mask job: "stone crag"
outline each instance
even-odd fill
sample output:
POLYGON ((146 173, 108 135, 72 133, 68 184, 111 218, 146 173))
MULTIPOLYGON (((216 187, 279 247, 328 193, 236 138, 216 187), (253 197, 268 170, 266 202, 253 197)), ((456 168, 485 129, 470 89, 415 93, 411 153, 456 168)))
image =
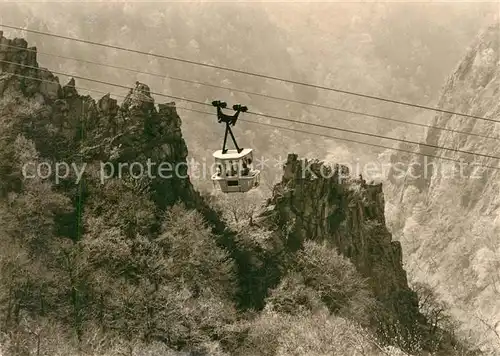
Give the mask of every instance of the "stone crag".
POLYGON ((373 293, 389 315, 408 327, 417 323, 422 318, 419 313, 417 296, 408 286, 406 274, 403 268, 401 247, 398 241, 393 241, 385 225, 382 184, 367 184, 363 181, 347 178, 349 174, 347 167, 343 166, 329 167, 318 161, 299 160, 297 155, 288 155, 281 182, 275 186, 273 196, 268 202, 268 208, 265 218, 281 227, 286 232, 288 249, 298 249, 304 240, 328 241, 336 247, 340 253, 349 258, 363 276, 367 278, 373 293))
POLYGON ((198 201, 198 195, 194 190, 187 176, 186 158, 188 153, 181 131, 181 120, 176 111, 174 103, 160 104, 156 107, 147 85, 137 82, 120 106, 108 93, 96 102, 92 97, 80 95, 75 87, 75 80, 71 79, 66 85, 61 86, 58 78, 44 68, 39 68, 36 58, 36 48, 27 46, 25 39, 6 39, 0 32, 0 71, 0 95, 4 98, 3 115, 14 114, 14 129, 33 141, 43 157, 54 159, 71 161, 77 159, 87 162, 110 162, 116 165, 121 162, 138 162, 146 168, 148 158, 155 165, 150 176, 158 177, 157 166, 163 162, 169 163, 171 167, 179 166, 179 174, 172 174, 172 179, 156 179, 149 177, 144 173, 145 178, 152 187, 157 205, 163 209, 179 200, 188 201, 198 201))

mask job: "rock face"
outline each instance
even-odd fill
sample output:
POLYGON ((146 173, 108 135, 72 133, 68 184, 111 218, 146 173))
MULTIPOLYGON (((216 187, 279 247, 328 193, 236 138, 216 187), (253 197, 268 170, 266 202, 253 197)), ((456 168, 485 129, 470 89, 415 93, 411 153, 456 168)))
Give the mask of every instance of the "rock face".
POLYGON ((374 294, 388 312, 402 323, 409 326, 419 319, 417 295, 408 288, 406 273, 403 268, 400 242, 394 241, 385 226, 383 193, 381 184, 368 186, 363 180, 356 181, 349 178, 348 168, 344 166, 329 167, 318 161, 299 160, 296 155, 289 155, 281 183, 276 185, 273 196, 268 203, 268 218, 287 232, 287 243, 289 248, 296 250, 304 240, 327 240, 337 247, 338 251, 351 260, 363 276, 367 278, 374 294))
MULTIPOLYGON (((481 317, 500 333, 500 298, 497 281, 500 264, 500 244, 498 238, 500 231, 500 197, 499 170, 470 166, 461 168, 459 164, 422 156, 391 154, 391 161, 404 166, 403 175, 392 170, 387 178, 391 182, 386 189, 388 200, 388 225, 403 243, 403 249, 415 280, 428 283, 437 289, 443 298, 455 307, 456 314, 472 329, 484 336, 491 332, 475 317, 481 317), (404 174, 412 169, 412 176, 404 174)), ((439 104, 442 109, 486 118, 500 122, 500 48, 499 25, 495 24, 484 31, 470 47, 463 60, 449 78, 443 89, 439 104)), ((500 157, 500 123, 440 113, 432 118, 431 125, 494 137, 491 139, 430 128, 426 133, 426 143, 500 157)), ((455 152, 446 152, 421 146, 417 150, 423 154, 442 156, 476 164, 498 167, 498 160, 455 152)))

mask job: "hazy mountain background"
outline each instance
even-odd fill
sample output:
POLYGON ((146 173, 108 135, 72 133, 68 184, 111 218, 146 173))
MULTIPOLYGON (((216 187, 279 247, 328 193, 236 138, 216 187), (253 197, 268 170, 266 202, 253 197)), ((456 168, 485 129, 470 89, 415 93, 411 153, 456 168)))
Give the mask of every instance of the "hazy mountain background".
MULTIPOLYGON (((0 21, 5 24, 52 32, 120 46, 296 80, 426 105, 437 105, 443 84, 454 71, 481 30, 495 20, 500 11, 497 3, 203 3, 4 3, 0 4, 0 21)), ((421 123, 431 123, 434 113, 394 105, 220 71, 33 34, 3 29, 7 37, 24 37, 41 52, 64 55, 157 73, 303 101, 313 102, 421 123)), ((65 60, 39 53, 39 62, 50 69, 130 86, 137 80, 148 84, 152 91, 209 102, 216 99, 247 105, 252 111, 418 141, 426 138, 426 132, 418 127, 288 103, 160 78, 65 60)), ((265 156, 271 164, 265 171, 262 193, 282 173, 277 160, 290 152, 337 161, 355 162, 384 161, 380 149, 263 127, 241 121, 235 131, 242 145, 254 147, 257 157, 265 156)), ((404 223, 409 214, 389 211, 392 230, 402 241, 405 254, 413 266, 408 278, 414 279, 420 266, 426 273, 417 275, 420 281, 430 274, 436 283, 451 282, 440 289, 451 305, 460 300, 462 306, 471 302, 470 291, 475 277, 466 273, 485 265, 479 259, 491 259, 476 239, 474 249, 465 240, 456 254, 468 258, 470 250, 476 253, 473 261, 460 267, 445 262, 446 253, 436 262, 441 268, 428 269, 429 250, 410 247, 424 240, 418 229, 405 234, 413 225, 404 223), (459 288, 464 279, 469 279, 468 288, 459 288), (480 249, 485 255, 476 254, 480 249)), ((199 162, 211 164, 211 153, 220 147, 223 132, 212 116, 179 110, 190 156, 199 162)), ((430 230, 426 230, 425 241, 432 241, 443 236, 456 237, 461 232, 439 231, 440 219, 421 220, 420 225, 432 224, 430 230)), ((453 204, 454 186, 441 185, 448 195, 431 198, 437 212, 445 211, 453 204)), ((484 292, 473 295, 476 304, 483 312, 492 309, 496 294, 480 285, 484 292)), ((78 86, 124 95, 127 90, 76 80, 78 86)), ((392 146, 391 142, 331 131, 332 135, 392 146)), ((483 284, 499 272, 491 267, 481 272, 483 284)), ((450 227, 459 221, 464 212, 460 210, 447 217, 450 227)), ((476 311, 459 307, 457 312, 464 322, 476 311)), ((211 112, 212 108, 176 102, 180 106, 211 112)), ((201 189, 212 188, 208 181, 191 179, 201 189)), ((485 213, 480 209, 465 209, 475 218, 485 213)), ((323 133, 327 131, 296 125, 292 127, 323 133)), ((393 210, 402 210, 409 198, 405 198, 393 210)), ((494 228, 485 228, 488 236, 496 237, 494 228)), ((275 120, 274 124, 289 127, 293 125, 275 120)), ((413 199, 425 206, 429 199, 413 199)), ((156 96, 158 103, 170 100, 156 96)), ((62 84, 70 78, 60 75, 62 84)), ((247 114, 249 120, 257 119, 247 114)))

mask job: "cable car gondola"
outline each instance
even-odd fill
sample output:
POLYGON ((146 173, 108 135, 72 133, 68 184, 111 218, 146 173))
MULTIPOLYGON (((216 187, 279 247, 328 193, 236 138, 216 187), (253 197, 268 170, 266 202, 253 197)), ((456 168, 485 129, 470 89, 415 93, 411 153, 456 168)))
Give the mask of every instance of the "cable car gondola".
POLYGON ((249 148, 241 148, 238 146, 230 126, 234 126, 236 122, 240 112, 247 112, 247 107, 239 105, 234 105, 233 110, 237 112, 232 116, 223 113, 222 109, 227 107, 226 102, 217 101, 213 101, 212 105, 217 107, 218 122, 226 124, 224 140, 222 149, 212 153, 217 167, 217 172, 211 176, 214 184, 218 184, 222 192, 227 193, 243 193, 260 186, 260 171, 253 168, 253 150, 249 148), (230 134, 236 149, 231 151, 226 148, 227 137, 228 133, 230 134))

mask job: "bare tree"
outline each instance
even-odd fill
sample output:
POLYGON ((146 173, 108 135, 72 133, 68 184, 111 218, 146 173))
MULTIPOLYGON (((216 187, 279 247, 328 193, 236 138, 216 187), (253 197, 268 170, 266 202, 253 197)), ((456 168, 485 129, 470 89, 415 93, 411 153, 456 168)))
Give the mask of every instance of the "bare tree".
POLYGON ((254 218, 259 209, 263 204, 263 196, 262 192, 257 190, 258 191, 252 191, 240 194, 225 194, 219 193, 214 200, 215 207, 222 212, 223 216, 228 223, 240 224, 241 223, 247 223, 252 227, 254 224, 254 218))

